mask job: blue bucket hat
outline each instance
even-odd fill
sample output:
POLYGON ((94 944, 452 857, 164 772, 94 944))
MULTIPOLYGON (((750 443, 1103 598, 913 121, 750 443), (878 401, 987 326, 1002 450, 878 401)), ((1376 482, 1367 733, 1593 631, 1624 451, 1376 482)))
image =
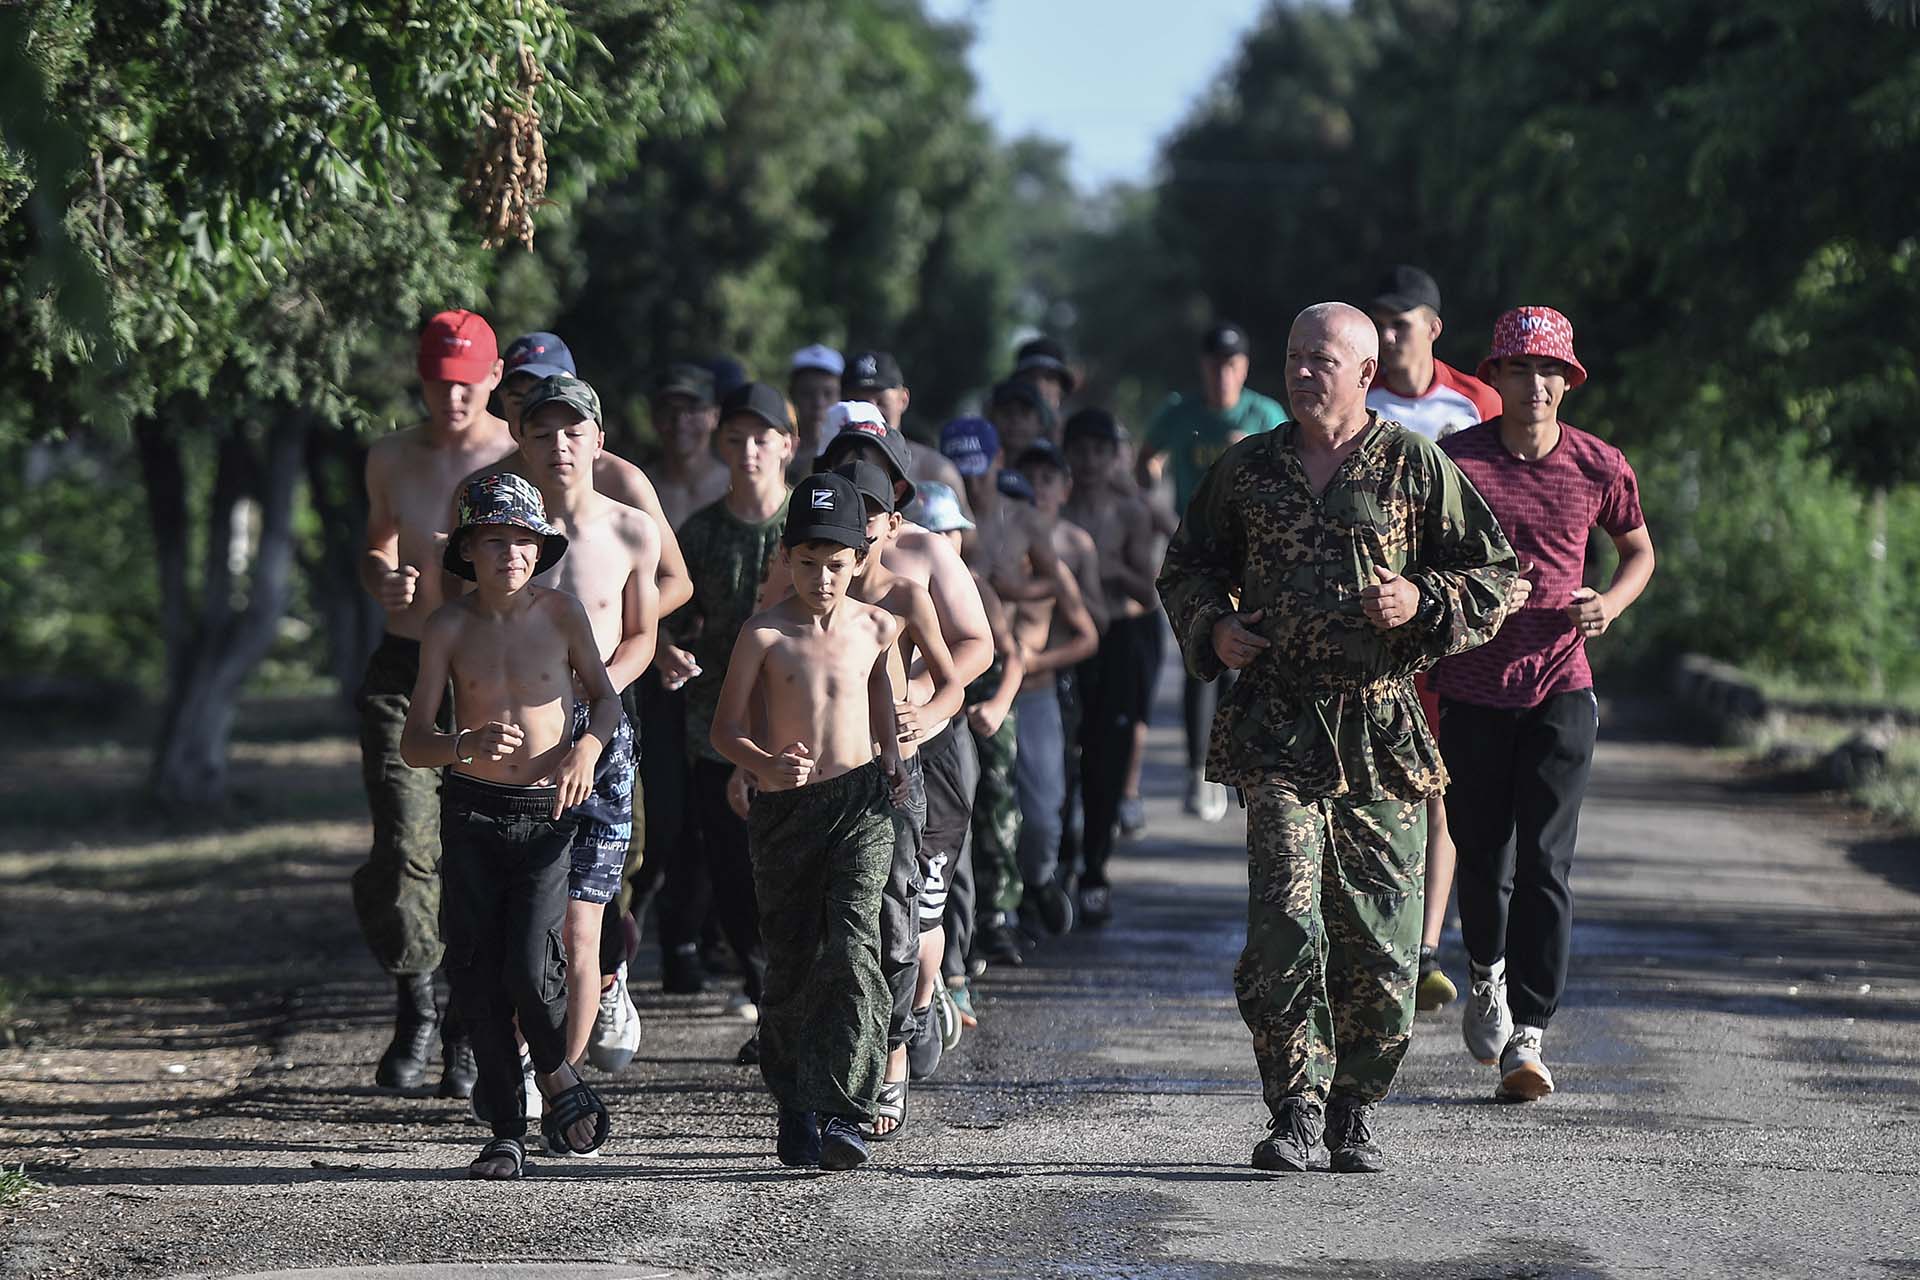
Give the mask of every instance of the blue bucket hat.
POLYGON ((469 581, 478 580, 473 564, 462 555, 471 529, 484 526, 506 526, 522 528, 541 536, 542 544, 534 572, 535 577, 549 569, 565 554, 569 540, 547 518, 540 492, 528 479, 506 471, 470 482, 462 492, 459 504, 459 524, 449 539, 442 559, 445 570, 469 581))

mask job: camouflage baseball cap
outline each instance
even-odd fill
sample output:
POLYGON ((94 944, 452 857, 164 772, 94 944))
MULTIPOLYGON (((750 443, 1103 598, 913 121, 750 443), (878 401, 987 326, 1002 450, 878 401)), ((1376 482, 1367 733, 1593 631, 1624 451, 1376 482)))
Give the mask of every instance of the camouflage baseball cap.
POLYGON ((556 373, 543 378, 529 389, 522 401, 521 420, 523 424, 529 422, 538 410, 552 404, 560 404, 570 407, 599 423, 601 422, 601 404, 598 395, 588 383, 572 374, 556 373))
POLYGON ((498 473, 472 481, 462 491, 458 508, 459 525, 448 540, 442 562, 447 571, 472 582, 477 578, 473 564, 462 554, 471 529, 484 526, 508 526, 526 529, 542 537, 542 545, 534 571, 536 576, 549 570, 565 553, 569 540, 547 519, 540 491, 528 480, 513 473, 498 473))

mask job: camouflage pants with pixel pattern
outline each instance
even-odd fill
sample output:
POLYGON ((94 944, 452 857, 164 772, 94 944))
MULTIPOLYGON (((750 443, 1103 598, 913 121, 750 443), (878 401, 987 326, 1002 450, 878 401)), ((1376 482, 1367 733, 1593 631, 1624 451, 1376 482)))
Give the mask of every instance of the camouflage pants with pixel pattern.
POLYGON ((995 912, 1016 913, 1021 905, 1023 887, 1017 853, 1021 820, 1014 785, 1016 738, 1015 714, 1011 710, 991 738, 974 733, 980 772, 972 814, 973 855, 980 915, 984 916, 995 912))
POLYGON ((1251 1032, 1267 1104, 1274 1112, 1287 1096, 1307 1095, 1324 1102, 1332 1091, 1370 1103, 1386 1096, 1410 1040, 1424 894, 1425 806, 1419 801, 1388 800, 1361 804, 1332 799, 1302 802, 1277 787, 1249 789, 1249 936, 1234 977, 1240 1011, 1251 1032))

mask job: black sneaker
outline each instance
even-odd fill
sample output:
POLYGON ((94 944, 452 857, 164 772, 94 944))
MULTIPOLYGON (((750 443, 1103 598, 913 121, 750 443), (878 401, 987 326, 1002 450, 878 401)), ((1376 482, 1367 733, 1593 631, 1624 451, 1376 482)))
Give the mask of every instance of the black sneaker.
POLYGON ((375 1083, 378 1088, 390 1090, 412 1090, 423 1084, 438 1025, 431 975, 410 975, 396 978, 397 1004, 393 1038, 378 1063, 375 1083))
POLYGON ((1055 881, 1051 881, 1039 887, 1029 886, 1025 890, 1027 899, 1033 903, 1038 919, 1048 934, 1055 936, 1065 935, 1073 926, 1074 912, 1072 899, 1063 887, 1055 881))
POLYGON ((706 988, 706 976, 697 949, 690 944, 662 952, 662 989, 668 994, 702 994, 706 988))
POLYGON ((852 1121, 836 1116, 828 1119, 821 1130, 819 1163, 822 1168, 835 1171, 849 1170, 857 1167, 869 1158, 869 1148, 857 1125, 852 1121))
POLYGON ((1100 929, 1110 923, 1113 917, 1110 888, 1105 885, 1082 885, 1078 892, 1080 921, 1083 928, 1100 929))
POLYGON ((975 939, 975 951, 989 964, 1020 967, 1024 962, 1017 932, 1007 914, 999 911, 981 927, 975 939))
POLYGON ((1370 1173, 1383 1171, 1385 1165, 1383 1152, 1373 1138, 1370 1123, 1375 1104, 1337 1095, 1328 1104, 1325 1143, 1330 1154, 1329 1169, 1337 1173, 1370 1173))
POLYGON ((781 1163, 789 1167, 817 1167, 821 1160, 821 1141, 817 1115, 813 1112, 783 1108, 779 1111, 777 1153, 781 1163))
POLYGON ((1283 1100, 1278 1113, 1271 1122, 1269 1135, 1255 1145, 1250 1162, 1254 1168, 1277 1172, 1301 1172, 1310 1167, 1312 1149, 1320 1138, 1322 1126, 1322 1112, 1317 1102, 1307 1096, 1292 1096, 1283 1100))
POLYGON ((746 1066, 754 1066, 760 1064, 760 1051, 756 1032, 741 1047, 737 1053, 736 1058, 737 1065, 746 1066))
POLYGON ((931 1076, 937 1071, 943 1054, 944 1042, 933 1009, 930 1005, 925 1008, 912 1010, 913 1026, 907 1048, 910 1081, 918 1082, 931 1076))

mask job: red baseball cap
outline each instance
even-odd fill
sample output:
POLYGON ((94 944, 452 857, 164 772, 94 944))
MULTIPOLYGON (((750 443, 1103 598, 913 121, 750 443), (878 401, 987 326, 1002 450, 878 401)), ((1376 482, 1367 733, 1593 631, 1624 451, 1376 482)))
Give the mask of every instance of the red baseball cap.
POLYGON ((1587 373, 1574 354, 1572 325, 1563 314, 1549 307, 1525 306, 1509 310, 1500 316, 1496 324, 1489 353, 1478 366, 1477 377, 1492 385, 1496 362, 1507 357, 1524 355, 1555 359, 1569 367, 1568 387, 1579 387, 1587 378, 1587 373))
POLYGON ((476 313, 464 310, 451 310, 435 314, 421 333, 418 351, 418 372, 423 379, 471 384, 486 381, 498 359, 497 339, 488 322, 476 313))

